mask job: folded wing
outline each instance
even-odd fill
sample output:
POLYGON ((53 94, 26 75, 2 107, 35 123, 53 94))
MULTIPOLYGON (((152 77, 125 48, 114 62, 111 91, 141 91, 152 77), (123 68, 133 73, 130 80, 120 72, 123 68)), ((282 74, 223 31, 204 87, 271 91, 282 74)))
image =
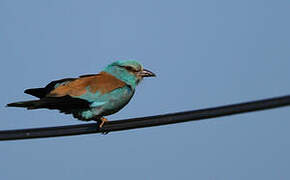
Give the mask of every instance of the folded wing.
MULTIPOLYGON (((105 99, 103 95, 107 95, 111 92, 122 87, 126 86, 126 83, 105 72, 101 72, 100 74, 89 75, 85 75, 78 78, 69 78, 53 81, 43 88, 38 88, 28 89, 24 92, 31 95, 40 98, 39 100, 25 101, 8 104, 7 106, 19 107, 23 107, 29 109, 38 109, 42 108, 51 109, 55 109, 59 110, 64 113, 69 114, 69 113, 76 114, 96 107, 105 105, 109 101, 111 97, 105 99)), ((114 95, 114 97, 118 97, 114 95)))

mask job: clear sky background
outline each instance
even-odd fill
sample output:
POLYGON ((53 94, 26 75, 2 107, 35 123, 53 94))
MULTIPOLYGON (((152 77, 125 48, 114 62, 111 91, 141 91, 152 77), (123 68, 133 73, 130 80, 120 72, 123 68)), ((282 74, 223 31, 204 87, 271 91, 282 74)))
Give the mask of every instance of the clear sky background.
MULTIPOLYGON (((107 118, 114 120, 204 108, 289 94, 290 90, 290 22, 290 0, 242 0, 181 0, 177 1, 153 0, 140 1, 132 0, 113 1, 73 0, 0 0, 0 43, 1 117, 0 130, 67 125, 85 123, 73 119, 70 115, 61 114, 56 111, 41 110, 29 111, 22 109, 3 107, 9 102, 32 99, 22 91, 27 88, 43 86, 51 80, 99 72, 108 64, 118 59, 137 59, 159 76, 154 79, 147 79, 139 86, 133 99, 122 111, 107 118)), ((290 179, 290 107, 278 109, 213 119, 209 120, 111 133, 105 136, 98 134, 55 138, 0 142, 0 179, 6 180, 23 179, 39 179, 43 180, 60 179, 129 179, 148 180, 173 179, 228 180, 261 179, 265 180, 282 179, 290 179)))

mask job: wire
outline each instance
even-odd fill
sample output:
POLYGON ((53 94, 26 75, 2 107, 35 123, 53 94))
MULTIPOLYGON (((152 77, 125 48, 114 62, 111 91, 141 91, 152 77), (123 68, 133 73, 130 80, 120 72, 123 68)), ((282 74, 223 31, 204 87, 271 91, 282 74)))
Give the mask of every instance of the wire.
POLYGON ((261 100, 243 103, 236 104, 217 107, 198 110, 175 113, 153 116, 137 118, 122 120, 112 121, 106 122, 102 128, 99 128, 96 123, 85 124, 79 125, 74 125, 54 127, 40 128, 29 129, 11 130, 6 130, 0 131, 0 141, 7 140, 29 139, 36 138, 52 137, 65 136, 86 134, 97 133, 105 133, 115 131, 119 131, 132 129, 141 128, 171 124, 185 122, 190 121, 194 121, 218 117, 237 114, 249 112, 269 109, 281 107, 290 105, 290 95, 285 96, 261 100))

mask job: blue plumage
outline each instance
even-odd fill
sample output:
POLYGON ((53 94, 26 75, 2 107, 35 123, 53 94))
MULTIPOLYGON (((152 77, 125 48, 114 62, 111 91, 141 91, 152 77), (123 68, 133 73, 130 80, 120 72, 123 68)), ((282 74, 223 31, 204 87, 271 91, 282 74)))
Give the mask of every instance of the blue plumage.
POLYGON ((18 102, 9 104, 6 106, 20 107, 24 107, 28 109, 37 109, 42 108, 53 109, 57 109, 64 113, 71 114, 78 119, 87 121, 89 120, 93 120, 97 121, 102 120, 102 125, 105 120, 104 116, 112 114, 117 112, 125 106, 131 99, 139 82, 145 77, 155 76, 155 74, 143 68, 143 67, 139 62, 132 60, 125 61, 117 61, 109 65, 99 74, 81 76, 78 78, 70 78, 54 81, 43 88, 27 89, 25 93, 41 98, 38 100, 18 102))

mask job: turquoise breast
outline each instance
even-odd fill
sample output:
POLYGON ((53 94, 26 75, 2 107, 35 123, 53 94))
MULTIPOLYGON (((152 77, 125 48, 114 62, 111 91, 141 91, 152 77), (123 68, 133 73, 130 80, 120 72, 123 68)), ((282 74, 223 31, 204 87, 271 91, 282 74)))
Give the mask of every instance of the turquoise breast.
POLYGON ((91 104, 91 108, 80 112, 78 112, 78 116, 81 116, 83 120, 89 120, 112 114, 117 112, 125 106, 129 102, 132 97, 134 93, 134 90, 129 86, 125 86, 121 88, 119 88, 108 93, 102 94, 98 93, 100 92, 94 93, 94 94, 89 91, 87 91, 87 93, 83 95, 78 97, 79 98, 84 99, 90 102, 91 104))

